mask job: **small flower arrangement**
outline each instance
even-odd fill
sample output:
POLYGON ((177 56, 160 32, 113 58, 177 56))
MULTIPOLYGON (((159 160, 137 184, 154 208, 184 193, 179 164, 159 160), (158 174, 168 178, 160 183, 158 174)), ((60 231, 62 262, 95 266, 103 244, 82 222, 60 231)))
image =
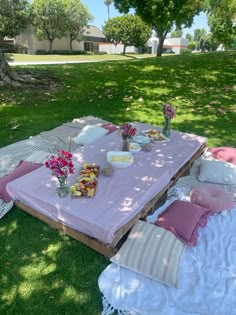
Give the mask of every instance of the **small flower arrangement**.
POLYGON ((176 117, 176 113, 177 107, 173 107, 172 105, 168 104, 162 104, 162 109, 164 117, 168 119, 172 119, 176 117))
POLYGON ((121 131, 122 140, 123 139, 129 139, 135 136, 137 132, 137 129, 130 124, 129 123, 125 123, 124 125, 120 127, 121 131))
POLYGON ((62 150, 58 153, 58 157, 53 155, 49 157, 48 161, 45 162, 45 166, 51 170, 53 176, 55 176, 60 179, 61 178, 65 178, 69 175, 67 174, 73 174, 74 172, 74 166, 72 160, 72 154, 63 150, 62 150))

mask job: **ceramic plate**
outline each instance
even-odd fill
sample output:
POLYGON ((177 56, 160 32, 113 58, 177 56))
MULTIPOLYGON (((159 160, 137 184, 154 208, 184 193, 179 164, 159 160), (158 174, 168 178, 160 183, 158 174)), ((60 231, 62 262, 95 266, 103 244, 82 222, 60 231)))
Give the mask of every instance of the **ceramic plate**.
POLYGON ((137 143, 135 142, 131 142, 130 144, 129 151, 132 153, 136 153, 140 151, 141 150, 141 146, 137 143))
POLYGON ((146 136, 134 136, 132 140, 137 143, 143 145, 141 144, 145 144, 150 143, 151 140, 152 139, 146 136))

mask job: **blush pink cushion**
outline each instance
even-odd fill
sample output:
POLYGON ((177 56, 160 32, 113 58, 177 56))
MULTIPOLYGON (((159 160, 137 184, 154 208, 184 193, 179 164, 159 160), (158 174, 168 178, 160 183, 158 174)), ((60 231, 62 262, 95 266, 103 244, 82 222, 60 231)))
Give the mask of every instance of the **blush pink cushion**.
POLYGON ((190 193, 190 198, 191 202, 207 209, 212 212, 220 212, 220 211, 232 209, 234 206, 234 202, 233 198, 228 192, 221 188, 217 186, 209 184, 204 184, 193 188, 190 193))
POLYGON ((175 234, 177 238, 187 245, 191 246, 195 246, 197 241, 198 233, 198 226, 204 227, 207 222, 207 218, 210 213, 206 209, 194 204, 185 201, 175 200, 171 205, 167 207, 167 209, 160 214, 157 221, 156 220, 155 225, 159 226, 168 230, 175 234))
POLYGON ((119 129, 120 128, 111 123, 105 123, 107 124, 103 124, 101 127, 109 131, 107 134, 109 134, 119 129))
POLYGON ((236 148, 228 147, 219 147, 217 148, 211 148, 208 150, 213 156, 219 160, 228 162, 236 165, 236 148))
POLYGON ((12 173, 10 173, 1 179, 0 180, 0 198, 4 200, 6 202, 10 202, 12 199, 8 193, 7 192, 6 187, 8 183, 38 168, 42 166, 42 164, 38 164, 30 162, 24 161, 20 161, 20 162, 16 168, 12 173))

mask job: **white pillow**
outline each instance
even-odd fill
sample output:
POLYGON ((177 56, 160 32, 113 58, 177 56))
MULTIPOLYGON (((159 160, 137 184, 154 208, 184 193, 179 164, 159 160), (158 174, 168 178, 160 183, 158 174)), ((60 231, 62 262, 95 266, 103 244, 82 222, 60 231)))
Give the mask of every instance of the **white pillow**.
POLYGON ((184 250, 185 246, 181 241, 177 239, 173 233, 155 225, 145 222, 139 220, 134 226, 128 236, 128 238, 117 253, 109 260, 121 266, 146 276, 154 280, 159 281, 170 286, 177 287, 178 285, 178 275, 179 263, 184 250))
POLYGON ((212 154, 208 151, 204 153, 194 162, 194 164, 192 166, 191 170, 190 168, 190 173, 189 175, 194 177, 197 178, 199 174, 199 170, 200 166, 202 160, 212 160, 219 161, 215 158, 214 158, 212 154))
POLYGON ((201 181, 205 181, 213 183, 226 184, 236 184, 236 166, 231 163, 219 161, 214 161, 202 160, 200 164, 200 170, 198 178, 201 181))
POLYGON ((104 128, 97 126, 87 125, 81 130, 76 138, 74 138, 74 142, 77 144, 82 145, 84 145, 92 143, 97 140, 106 135, 109 131, 104 128))

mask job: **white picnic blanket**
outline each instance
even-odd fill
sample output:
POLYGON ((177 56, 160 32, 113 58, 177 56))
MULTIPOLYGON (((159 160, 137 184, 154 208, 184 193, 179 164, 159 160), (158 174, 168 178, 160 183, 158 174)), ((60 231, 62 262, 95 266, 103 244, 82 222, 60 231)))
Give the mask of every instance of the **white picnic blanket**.
POLYGON ((103 310, 102 315, 109 315, 116 314, 115 309, 121 315, 232 315, 236 315, 236 228, 236 204, 234 209, 216 214, 208 219, 207 225, 204 229, 199 227, 199 235, 198 242, 196 247, 187 247, 182 257, 179 269, 179 289, 172 288, 153 280, 112 263, 103 271, 98 280, 99 287, 102 294, 103 304, 103 310))

